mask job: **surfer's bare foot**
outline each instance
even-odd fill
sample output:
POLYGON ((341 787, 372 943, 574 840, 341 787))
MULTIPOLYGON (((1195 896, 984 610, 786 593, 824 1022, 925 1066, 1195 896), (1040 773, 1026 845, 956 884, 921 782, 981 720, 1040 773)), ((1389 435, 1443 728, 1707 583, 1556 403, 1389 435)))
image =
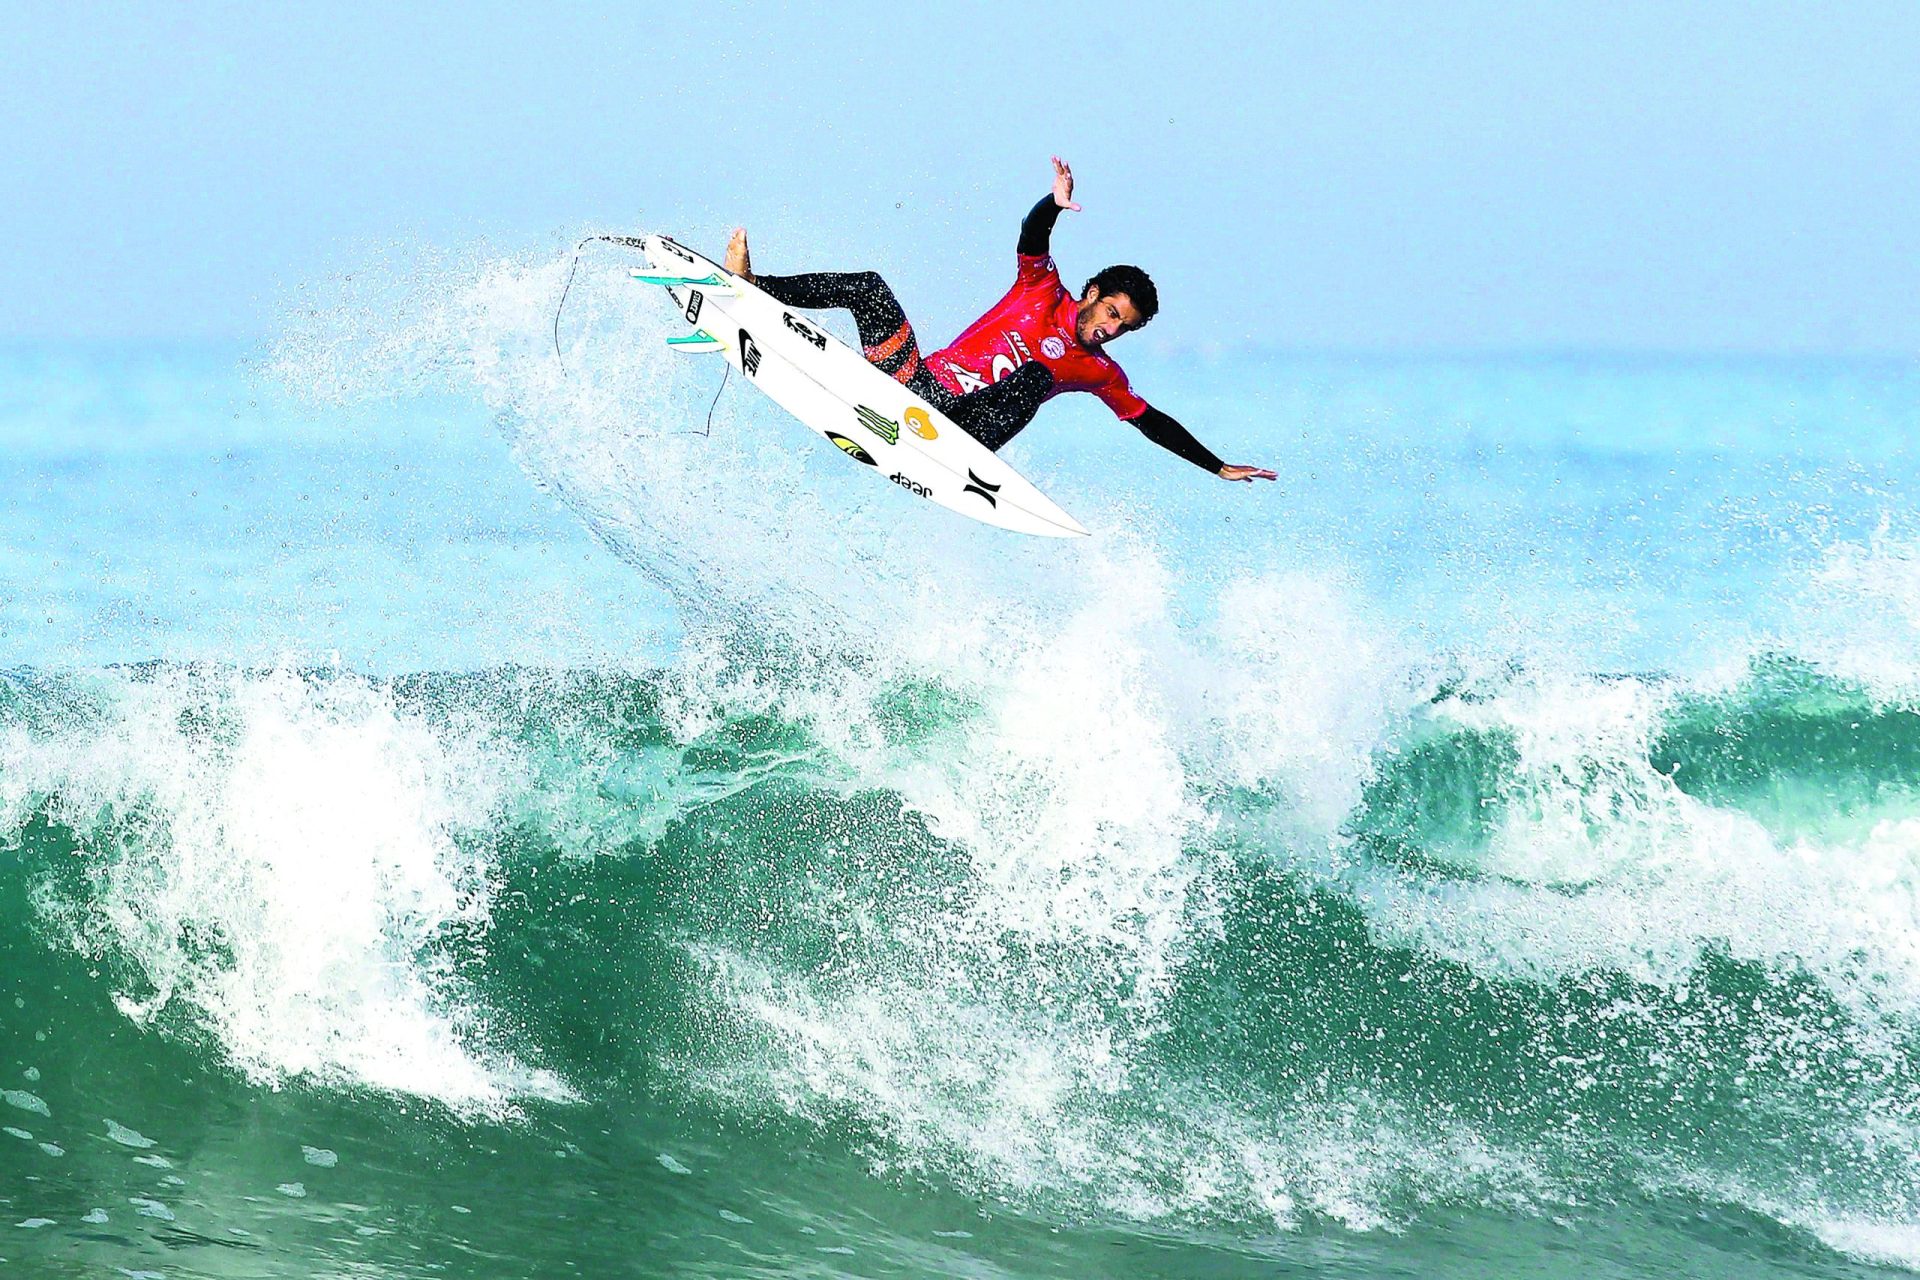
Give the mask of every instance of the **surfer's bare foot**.
POLYGON ((750 282, 754 279, 751 270, 747 236, 744 228, 735 228, 732 233, 725 252, 723 264, 726 269, 750 282))

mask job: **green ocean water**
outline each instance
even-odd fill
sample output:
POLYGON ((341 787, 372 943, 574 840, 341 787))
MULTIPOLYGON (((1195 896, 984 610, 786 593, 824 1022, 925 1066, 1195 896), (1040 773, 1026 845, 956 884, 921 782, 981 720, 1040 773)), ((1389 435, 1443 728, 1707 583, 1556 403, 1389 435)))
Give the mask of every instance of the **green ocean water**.
MULTIPOLYGON (((18 672, 3 685, 8 875, 4 934, 7 1208, 9 1261, 33 1274, 954 1274, 1849 1274, 1834 1250, 1912 1217, 1913 1042, 1899 1003, 1914 975, 1887 964, 1869 918, 1808 938, 1834 903, 1779 902, 1767 848, 1894 839, 1920 782, 1920 716, 1789 662, 1763 662, 1721 694, 1668 701, 1643 744, 1634 786, 1530 777, 1523 734, 1478 714, 1513 690, 1439 690, 1383 755, 1334 843, 1286 838, 1279 796, 1226 787, 1181 842, 1162 955, 1144 918, 1047 932, 1009 918, 1002 878, 892 787, 862 781, 811 726, 771 713, 728 716, 692 736, 670 725, 671 680, 514 670, 372 682, 348 673, 148 667, 64 678, 18 672), (1594 804, 1614 820, 1681 821, 1698 805, 1743 824, 1748 865, 1667 878, 1697 931, 1687 944, 1634 918, 1658 909, 1644 868, 1555 875, 1511 865, 1502 830, 1594 804), (259 789, 326 787, 412 733, 488 784, 479 805, 362 858, 305 868, 313 798, 259 789), (278 784, 257 772, 294 725, 308 752, 278 784), (377 926, 342 944, 366 893, 382 902, 377 926), (1748 909, 1776 910, 1774 946, 1760 946, 1748 909)), ((933 762, 982 715, 952 689, 906 689, 876 725, 902 767, 933 762)), ((426 778, 397 776, 358 795, 379 824, 426 778)), ((1891 910, 1896 885, 1862 885, 1852 911, 1891 910)))

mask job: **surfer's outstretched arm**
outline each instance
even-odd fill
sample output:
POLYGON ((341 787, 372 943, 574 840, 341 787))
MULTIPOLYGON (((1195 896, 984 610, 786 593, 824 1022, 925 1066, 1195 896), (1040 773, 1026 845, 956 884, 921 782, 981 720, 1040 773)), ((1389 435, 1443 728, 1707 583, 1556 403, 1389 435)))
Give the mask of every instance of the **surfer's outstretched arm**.
POLYGON ((1175 419, 1150 405, 1130 422, 1148 439, 1178 456, 1225 479, 1249 482, 1254 479, 1276 480, 1277 476, 1273 471, 1257 467, 1224 463, 1175 419))
POLYGON ((1073 181, 1070 168, 1057 157, 1052 157, 1055 174, 1053 190, 1033 207, 1022 221, 1016 252, 1025 257, 1044 257, 1050 253, 1050 234, 1062 209, 1079 211, 1081 206, 1072 201, 1073 181))

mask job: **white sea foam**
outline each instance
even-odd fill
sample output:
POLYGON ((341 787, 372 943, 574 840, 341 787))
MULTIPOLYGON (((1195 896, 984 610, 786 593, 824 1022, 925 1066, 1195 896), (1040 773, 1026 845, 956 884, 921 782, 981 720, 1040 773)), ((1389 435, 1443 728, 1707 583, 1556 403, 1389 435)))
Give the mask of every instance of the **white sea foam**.
POLYGON ((154 1140, 134 1129, 120 1124, 108 1117, 104 1122, 108 1131, 108 1136, 110 1140, 120 1145, 140 1149, 149 1148, 156 1145, 154 1140))
POLYGON ((1905 817, 1875 822, 1864 839, 1840 845, 1779 838, 1753 817, 1697 799, 1655 763, 1654 744, 1679 689, 1669 683, 1543 674, 1513 683, 1495 695, 1446 703, 1441 721, 1511 742, 1515 763, 1502 777, 1494 824, 1483 847, 1460 852, 1466 879, 1410 878, 1389 867, 1347 872, 1382 937, 1468 964, 1479 974, 1547 982, 1598 971, 1624 973, 1669 987, 1685 986, 1708 947, 1771 967, 1812 970, 1859 1010, 1920 1010, 1920 822, 1905 817))
POLYGON ((164 1221, 175 1221, 176 1216, 171 1209, 162 1202, 150 1198, 138 1197, 129 1197, 128 1201, 140 1215, 164 1221))
POLYGON ((1794 653, 1845 679, 1857 681, 1887 702, 1904 706, 1920 706, 1920 540, 1898 535, 1886 523, 1865 542, 1839 541, 1824 548, 1795 604, 1791 633, 1786 638, 1794 653))
POLYGON ((1261 1098, 1257 1108, 1201 1090, 1157 1094, 1151 1116, 1106 1104, 1127 1095, 1133 1069, 1101 1027, 1063 1026, 1054 1010, 1019 1011, 957 992, 868 986, 855 993, 804 980, 714 948, 695 951, 735 1003, 767 1028, 774 1054, 747 1075, 720 1072, 703 1082, 726 1095, 768 1092, 798 1113, 826 1121, 850 1107, 888 1139, 887 1150, 873 1155, 876 1169, 934 1168, 1012 1199, 1049 1195, 1143 1221, 1212 1211, 1238 1216, 1253 1206, 1289 1230, 1313 1214, 1362 1230, 1395 1227, 1407 1203, 1444 1195, 1523 1207, 1560 1202, 1572 1194, 1547 1172, 1541 1154, 1498 1147, 1455 1119, 1426 1116, 1357 1088, 1289 1099, 1261 1098))
POLYGON ((1834 1218, 1817 1220, 1805 1225, 1822 1240, 1837 1250, 1865 1261, 1901 1267, 1911 1271, 1920 1271, 1920 1222, 1881 1222, 1870 1220, 1834 1218))
POLYGON ((79 903, 42 894, 42 907, 84 953, 122 952, 136 963, 146 985, 119 994, 122 1011, 143 1023, 172 1006, 188 1006, 217 1034, 231 1062, 263 1083, 304 1075, 434 1096, 458 1107, 499 1108, 519 1093, 565 1095, 560 1082, 489 1050, 458 998, 458 984, 431 944, 448 929, 484 930, 490 901, 485 836, 514 765, 483 737, 440 730, 398 710, 389 694, 358 678, 172 669, 146 674, 106 673, 97 677, 98 716, 49 733, 8 732, 0 741, 0 816, 15 822, 41 802, 111 851, 99 863, 100 887, 79 903))

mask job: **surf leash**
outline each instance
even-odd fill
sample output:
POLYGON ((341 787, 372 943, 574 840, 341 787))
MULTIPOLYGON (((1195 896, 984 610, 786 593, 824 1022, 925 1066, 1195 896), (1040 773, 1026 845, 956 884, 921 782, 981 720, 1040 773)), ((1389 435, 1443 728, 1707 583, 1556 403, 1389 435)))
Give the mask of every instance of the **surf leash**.
POLYGON ((581 254, 590 243, 601 241, 641 250, 645 244, 642 238, 602 234, 584 237, 576 246, 563 292, 556 307, 553 325, 553 336, 556 358, 564 375, 565 368, 560 341, 560 325, 562 312, 576 274, 581 254))
MULTIPOLYGON (((563 374, 567 374, 560 339, 560 326, 563 309, 576 275, 581 255, 589 244, 600 241, 638 250, 644 248, 644 239, 637 237, 598 234, 585 237, 576 245, 565 284, 556 308, 553 324, 553 339, 557 362, 563 374)), ((731 364, 723 364, 723 377, 708 411, 704 428, 699 432, 681 432, 685 434, 699 434, 710 438, 714 411, 728 381, 731 370, 731 364)))

